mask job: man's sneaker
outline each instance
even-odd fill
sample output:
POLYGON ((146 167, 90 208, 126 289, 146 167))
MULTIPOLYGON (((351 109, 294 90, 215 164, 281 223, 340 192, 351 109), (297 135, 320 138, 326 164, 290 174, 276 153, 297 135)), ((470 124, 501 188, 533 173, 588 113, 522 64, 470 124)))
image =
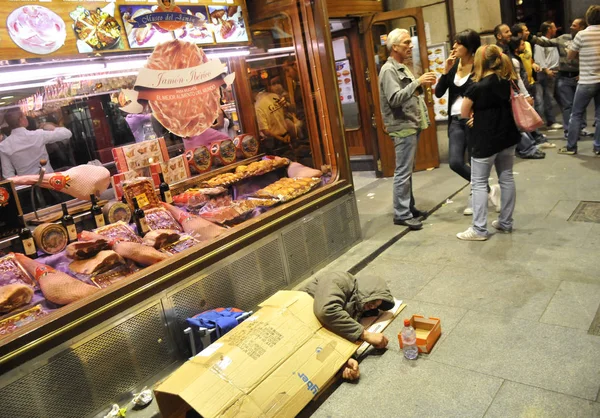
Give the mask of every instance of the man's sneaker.
POLYGON ((570 149, 567 147, 563 147, 559 149, 558 150, 558 154, 570 155, 574 155, 577 154, 577 149, 570 149))
POLYGON ((595 155, 600 156, 600 149, 594 149, 593 151, 595 155))
POLYGON ((501 202, 501 195, 500 186, 498 185, 494 185, 490 187, 490 192, 488 193, 488 197, 489 203, 491 203, 495 208, 496 212, 500 212, 501 202))
POLYGON ((463 215, 468 216, 469 216, 473 215, 473 211, 472 207, 466 207, 463 211, 463 215))
POLYGON ((492 226, 501 233, 508 234, 512 233, 512 228, 508 229, 502 227, 497 219, 492 222, 492 226))
POLYGON ((466 231, 459 233, 456 234, 457 238, 462 240, 469 241, 484 241, 488 239, 488 237, 483 235, 478 234, 472 227, 469 227, 466 231))
POLYGON ((589 131, 585 129, 582 129, 580 132, 580 136, 588 137, 589 136, 593 136, 594 134, 594 133, 589 131))
POLYGON ((546 142, 542 142, 537 145, 540 148, 554 148, 557 146, 553 143, 549 142, 545 141, 546 142))
POLYGON ((395 225, 399 225, 408 227, 411 230, 419 230, 423 228, 422 222, 414 218, 410 218, 405 220, 395 219, 393 221, 395 225))
POLYGON ((547 127, 550 129, 556 130, 564 128, 563 127, 563 125, 559 123, 554 123, 547 127))

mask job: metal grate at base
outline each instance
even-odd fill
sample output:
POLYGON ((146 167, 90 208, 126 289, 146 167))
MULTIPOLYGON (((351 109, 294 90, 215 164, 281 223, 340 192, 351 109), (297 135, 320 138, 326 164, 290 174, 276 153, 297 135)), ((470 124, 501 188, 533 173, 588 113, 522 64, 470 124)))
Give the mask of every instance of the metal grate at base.
POLYGON ((583 222, 600 223, 600 202, 594 201, 581 201, 577 207, 567 221, 583 222))

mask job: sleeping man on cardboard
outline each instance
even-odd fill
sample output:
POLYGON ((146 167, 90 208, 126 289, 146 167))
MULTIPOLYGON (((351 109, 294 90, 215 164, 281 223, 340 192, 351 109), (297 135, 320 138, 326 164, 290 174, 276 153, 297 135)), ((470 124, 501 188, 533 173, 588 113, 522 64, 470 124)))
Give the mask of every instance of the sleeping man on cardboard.
MULTIPOLYGON (((388 343, 387 337, 381 333, 373 333, 366 330, 359 321, 362 316, 372 316, 378 314, 378 310, 391 310, 394 306, 394 299, 384 280, 378 277, 364 277, 356 278, 351 274, 343 272, 328 272, 318 274, 313 280, 303 286, 298 290, 306 292, 314 298, 314 313, 325 328, 353 342, 360 340, 367 342, 377 348, 385 348, 388 343)), ((350 380, 358 379, 360 374, 357 361, 351 357, 343 371, 343 378, 350 380)))

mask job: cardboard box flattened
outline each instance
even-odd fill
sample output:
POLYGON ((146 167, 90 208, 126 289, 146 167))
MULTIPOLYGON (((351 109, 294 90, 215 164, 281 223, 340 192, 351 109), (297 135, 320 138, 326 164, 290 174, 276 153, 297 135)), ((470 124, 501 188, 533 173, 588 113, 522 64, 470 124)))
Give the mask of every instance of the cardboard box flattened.
MULTIPOLYGON (((240 411, 238 415, 247 413, 257 417, 252 399, 244 399, 250 393, 287 359, 312 338, 321 326, 312 313, 312 298, 304 292, 283 292, 287 294, 271 300, 271 302, 181 367, 160 386, 156 389, 159 406, 164 417, 171 417, 163 409, 160 392, 179 396, 183 402, 192 407, 205 418, 224 416, 230 416, 228 411, 233 407, 240 411)), ((178 410, 171 405, 167 409, 178 410)))
POLYGON ((329 380, 341 368, 356 349, 356 345, 322 328, 297 351, 293 354, 250 393, 249 397, 253 400, 252 404, 257 405, 263 412, 265 417, 289 417, 297 415, 308 402, 318 394, 320 390, 329 380))

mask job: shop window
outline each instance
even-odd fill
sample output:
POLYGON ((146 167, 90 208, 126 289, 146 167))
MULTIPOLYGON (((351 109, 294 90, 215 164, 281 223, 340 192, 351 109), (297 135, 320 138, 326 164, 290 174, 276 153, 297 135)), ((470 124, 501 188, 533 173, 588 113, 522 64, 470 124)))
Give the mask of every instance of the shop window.
POLYGON ((340 103, 341 101, 344 121, 344 126, 346 130, 356 130, 360 128, 360 120, 359 107, 357 101, 357 96, 355 90, 356 85, 355 80, 356 75, 351 65, 352 60, 348 37, 333 38, 333 48, 340 103))

